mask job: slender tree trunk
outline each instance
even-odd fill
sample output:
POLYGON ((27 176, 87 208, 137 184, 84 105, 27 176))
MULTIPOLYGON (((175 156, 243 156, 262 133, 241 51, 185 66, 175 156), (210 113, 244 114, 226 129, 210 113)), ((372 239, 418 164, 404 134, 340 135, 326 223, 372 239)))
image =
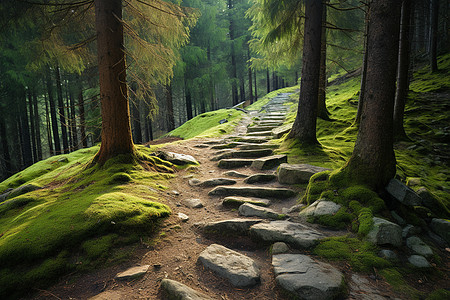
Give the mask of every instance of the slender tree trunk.
POLYGON ((409 89, 409 75, 410 53, 410 27, 411 23, 410 21, 412 0, 404 0, 402 4, 401 15, 399 50, 398 58, 397 79, 397 83, 395 99, 393 119, 394 133, 394 139, 398 140, 406 138, 406 135, 403 124, 404 115, 404 111, 409 89))
POLYGON ((83 148, 87 148, 86 126, 85 111, 84 99, 83 94, 83 88, 81 76, 79 76, 78 79, 78 105, 79 109, 80 127, 80 135, 81 143, 83 148))
POLYGON ((393 0, 372 1, 368 37, 367 77, 365 88, 365 97, 358 134, 352 156, 342 171, 347 173, 351 182, 365 185, 377 191, 381 191, 395 174, 396 166, 395 155, 393 149, 393 113, 395 92, 396 70, 398 55, 400 15, 401 1, 393 0))
POLYGON ((257 101, 258 99, 257 84, 257 74, 256 69, 253 73, 254 81, 254 91, 255 89, 254 101, 257 101))
POLYGON ((276 71, 273 71, 272 74, 272 91, 280 89, 279 88, 278 83, 278 79, 276 73, 276 71))
POLYGON ((434 72, 438 71, 437 60, 437 36, 438 26, 439 4, 439 0, 431 0, 430 9, 430 25, 429 44, 429 48, 430 72, 434 72))
POLYGON ((314 144, 318 143, 316 136, 316 126, 319 80, 321 39, 322 29, 322 14, 323 6, 321 1, 309 0, 305 0, 305 22, 303 56, 303 62, 299 102, 298 107, 298 112, 292 128, 288 136, 289 139, 295 138, 306 144, 314 144))
POLYGON ((28 103, 29 118, 30 130, 30 135, 31 143, 33 158, 33 163, 37 162, 38 161, 37 156, 37 148, 36 143, 37 145, 36 139, 35 122, 33 107, 33 103, 31 89, 29 88, 27 89, 28 103))
MULTIPOLYGON (((13 170, 11 162, 11 158, 9 150, 8 139, 6 129, 5 119, 4 114, 0 114, 0 139, 2 143, 2 147, 3 161, 5 169, 5 173, 6 177, 8 177, 13 174, 13 170)), ((2 109, 0 106, 0 110, 2 109)))
POLYGON ((50 69, 47 69, 46 75, 46 79, 48 95, 50 114, 51 120, 52 134, 54 142, 54 154, 61 154, 61 148, 58 127, 58 123, 55 103, 54 98, 53 85, 51 79, 50 69))
POLYGON ((249 92, 249 96, 250 104, 254 103, 253 102, 253 88, 252 83, 253 79, 252 76, 252 72, 250 60, 251 58, 250 53, 250 49, 248 46, 248 53, 247 51, 248 57, 248 74, 249 92))
POLYGON ((132 127, 133 137, 134 143, 139 144, 143 143, 142 142, 142 134, 140 117, 139 106, 139 101, 138 99, 134 99, 134 101, 130 101, 131 111, 132 127))
POLYGON ((365 86, 367 70, 367 58, 368 54, 367 43, 369 27, 369 18, 371 1, 369 1, 368 6, 365 13, 365 18, 364 43, 364 47, 363 62, 362 66, 361 75, 360 92, 359 96, 357 112, 355 119, 355 124, 359 124, 362 112, 363 102, 364 104, 365 90, 365 86))
POLYGON ((96 21, 97 41, 100 93, 102 122, 101 145, 100 149, 96 157, 99 164, 102 165, 109 159, 120 154, 134 154, 134 147, 132 139, 130 120, 130 115, 128 101, 128 92, 126 82, 126 70, 123 35, 122 12, 122 0, 94 0, 96 21))
POLYGON ((185 100, 186 106, 187 120, 189 120, 193 118, 192 104, 191 93, 189 87, 188 88, 187 83, 185 80, 185 100))
POLYGON ((237 68, 235 48, 234 21, 233 22, 232 10, 234 6, 233 0, 228 0, 228 6, 229 28, 229 33, 231 44, 231 73, 232 95, 232 104, 234 105, 238 104, 239 100, 238 93, 237 80, 237 68))
POLYGON ((246 100, 245 95, 246 97, 245 92, 245 82, 244 78, 241 78, 240 83, 241 83, 240 88, 240 96, 241 102, 244 102, 246 100))
POLYGON ((33 102, 33 107, 34 115, 35 121, 34 119, 36 135, 36 139, 37 157, 38 161, 42 160, 43 156, 42 155, 42 150, 41 133, 40 124, 41 126, 41 121, 39 112, 38 107, 37 93, 35 88, 34 87, 32 92, 33 102))
POLYGON ((33 164, 32 148, 31 144, 30 133, 30 127, 28 121, 29 120, 27 112, 27 108, 26 93, 23 88, 18 91, 17 99, 18 103, 20 116, 21 138, 21 142, 23 166, 27 167, 33 164))
POLYGON ((175 129, 175 123, 174 114, 173 103, 172 84, 170 83, 168 84, 166 84, 165 89, 166 93, 167 113, 167 124, 168 130, 169 132, 175 129))
POLYGON ((58 107, 61 130, 61 134, 63 146, 63 152, 68 154, 69 150, 67 127, 65 113, 63 97, 62 91, 61 78, 58 64, 55 68, 55 73, 57 92, 58 107))
POLYGON ((326 4, 330 1, 326 0, 323 4, 324 5, 322 19, 321 47, 320 52, 321 52, 320 63, 319 83, 318 106, 318 117, 324 120, 330 120, 328 111, 326 105, 326 89, 327 85, 326 66, 326 50, 327 46, 326 31, 327 9, 326 4))
POLYGON ((48 142, 50 156, 51 156, 55 155, 55 151, 54 151, 52 135, 51 128, 51 122, 50 118, 49 105, 47 99, 47 98, 44 99, 45 103, 46 121, 47 140, 47 144, 48 142))
POLYGON ((271 92, 270 83, 270 73, 268 68, 266 71, 266 79, 267 93, 270 93, 271 92))
POLYGON ((70 108, 71 108, 70 112, 71 126, 71 135, 72 145, 71 145, 73 150, 78 150, 78 135, 77 131, 76 112, 76 108, 74 96, 73 91, 72 89, 69 89, 69 94, 70 108))

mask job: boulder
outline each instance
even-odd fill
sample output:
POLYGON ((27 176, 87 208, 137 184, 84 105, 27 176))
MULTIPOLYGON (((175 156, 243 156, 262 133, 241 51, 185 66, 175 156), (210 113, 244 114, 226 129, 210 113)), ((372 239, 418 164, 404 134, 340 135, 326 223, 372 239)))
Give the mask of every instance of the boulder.
POLYGON ((244 180, 244 183, 251 184, 257 183, 261 183, 270 182, 276 179, 276 175, 272 174, 255 174, 248 177, 244 180))
POLYGON ((117 274, 115 277, 116 279, 121 280, 127 280, 136 278, 145 274, 150 266, 148 265, 144 265, 142 266, 138 266, 127 269, 127 270, 117 274))
POLYGON ((210 196, 242 196, 246 197, 269 198, 273 198, 284 199, 292 197, 298 194, 291 189, 281 188, 259 187, 242 187, 222 186, 218 186, 211 190, 208 194, 210 196))
POLYGON ((239 208, 239 214, 243 216, 252 217, 258 217, 268 219, 273 219, 277 220, 285 218, 285 216, 280 214, 279 214, 271 209, 247 203, 243 203, 239 208))
POLYGON ((414 226, 410 224, 407 224, 402 230, 402 237, 405 239, 409 237, 420 233, 422 228, 414 226))
POLYGON ((217 244, 212 244, 205 249, 200 255, 198 259, 206 268, 210 269, 221 277, 228 279, 233 286, 240 287, 250 287, 255 285, 260 282, 260 271, 255 262, 250 258, 242 254, 217 244))
POLYGON ((285 242, 299 248, 310 248, 316 245, 319 241, 325 237, 324 235, 317 231, 299 223, 295 223, 288 221, 273 221, 269 223, 259 223, 250 227, 250 234, 256 238, 268 242, 285 242))
POLYGON ((441 212, 442 212, 442 205, 436 197, 424 187, 420 187, 416 192, 417 194, 422 200, 424 206, 434 211, 441 212))
POLYGON ((290 164, 284 163, 279 166, 278 171, 278 181, 283 184, 291 184, 308 183, 311 176, 317 173, 324 171, 329 170, 329 169, 321 167, 304 164, 290 164))
POLYGON ((418 268, 430 268, 431 266, 431 265, 425 257, 418 255, 412 255, 408 258, 408 262, 412 264, 414 266, 418 268))
POLYGON ((407 238, 406 243, 407 246, 415 253, 425 257, 429 257, 433 255, 433 252, 429 246, 422 241, 419 237, 415 236, 410 236, 412 237, 407 238))
POLYGON ((272 155, 274 156, 269 156, 262 158, 255 159, 252 164, 251 167, 258 170, 269 170, 274 168, 283 163, 287 163, 287 155, 272 155))
POLYGON ((377 245, 383 245, 388 244, 392 245, 396 247, 400 247, 402 243, 402 230, 400 226, 396 224, 381 218, 373 217, 373 227, 367 235, 367 239, 371 242, 377 245))
POLYGON ((379 253, 379 257, 380 257, 392 262, 396 262, 398 261, 398 257, 396 253, 394 251, 386 249, 381 249, 379 253))
POLYGON ((190 208, 202 208, 204 205, 200 199, 193 199, 189 198, 191 199, 183 199, 182 202, 184 205, 190 208))
POLYGON ((155 153, 157 157, 170 162, 176 165, 181 165, 192 164, 197 165, 199 164, 197 160, 192 156, 191 155, 175 153, 174 152, 158 151, 160 152, 155 153))
POLYGON ((282 242, 275 242, 271 247, 271 251, 270 251, 272 255, 280 254, 289 252, 290 248, 289 247, 286 243, 282 242))
POLYGON ((414 206, 421 205, 422 203, 422 199, 410 188, 404 184, 400 181, 394 178, 390 180, 390 181, 386 187, 386 191, 397 200, 403 204, 409 206, 414 206))
POLYGON ((307 217, 311 216, 313 217, 317 217, 325 215, 333 215, 338 212, 338 211, 341 207, 342 206, 331 201, 321 200, 320 199, 311 204, 311 205, 300 212, 300 216, 304 216, 307 217))
POLYGON ((214 299, 210 297, 183 284, 179 282, 165 278, 161 282, 161 287, 166 293, 169 299, 180 300, 210 300, 214 299))
POLYGON ((270 206, 271 202, 271 201, 267 199, 253 198, 249 197, 233 196, 228 196, 223 199, 222 204, 222 205, 227 206, 234 207, 238 207, 243 204, 246 203, 265 207, 270 206))
POLYGON ((248 234, 250 227, 262 221, 261 219, 243 219, 233 219, 218 221, 210 223, 204 224, 203 229, 207 232, 217 232, 222 234, 227 233, 231 233, 248 234))
POLYGON ((297 254, 280 254, 272 256, 272 265, 273 265, 277 283, 284 289, 290 292, 298 299, 315 300, 319 300, 336 299, 342 293, 344 282, 344 277, 342 273, 329 264, 314 260, 307 255, 297 254))
POLYGON ((431 222, 430 226, 435 233, 441 237, 449 244, 450 244, 450 221, 448 220, 443 219, 433 218, 431 222))

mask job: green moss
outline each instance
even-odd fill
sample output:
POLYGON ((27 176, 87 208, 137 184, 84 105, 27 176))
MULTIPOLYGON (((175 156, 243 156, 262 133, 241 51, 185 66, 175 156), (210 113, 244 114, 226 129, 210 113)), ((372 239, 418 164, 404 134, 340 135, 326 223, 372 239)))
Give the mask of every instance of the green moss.
POLYGON ((435 300, 450 299, 450 291, 449 291, 445 289, 439 289, 434 291, 427 296, 426 300, 435 300))
POLYGON ((384 277, 384 278, 391 286, 394 290, 401 293, 405 295, 410 299, 419 299, 421 294, 419 294, 421 293, 409 285, 408 284, 403 278, 402 274, 396 269, 390 268, 386 268, 388 269, 379 270, 379 274, 384 277))
POLYGON ((130 175, 124 172, 121 172, 114 174, 111 179, 111 182, 114 183, 126 183, 131 181, 132 179, 130 175))
POLYGON ((83 243, 81 248, 85 251, 87 258, 91 260, 108 257, 110 250, 114 244, 114 243, 118 238, 118 234, 109 234, 104 236, 86 241, 83 243))
POLYGON ((388 261, 376 255, 377 247, 368 242, 362 241, 356 238, 351 238, 347 236, 343 236, 339 237, 334 237, 328 238, 322 241, 314 248, 313 253, 330 260, 347 261, 354 271, 368 272, 372 272, 374 268, 385 268, 391 265, 388 261))
POLYGON ((336 214, 332 215, 325 215, 317 217, 313 222, 319 224, 337 229, 342 229, 347 227, 347 226, 353 219, 354 218, 352 214, 348 213, 346 208, 345 207, 341 207, 336 214))
POLYGON ((358 212, 359 212, 358 219, 359 225, 358 230, 358 234, 362 236, 364 236, 368 234, 372 228, 373 226, 373 214, 371 209, 367 208, 360 208, 358 212))
POLYGON ((247 110, 259 110, 270 101, 270 99, 276 96, 280 93, 293 93, 300 88, 297 84, 296 86, 289 87, 281 89, 276 90, 269 93, 264 96, 257 101, 250 105, 245 108, 247 110))

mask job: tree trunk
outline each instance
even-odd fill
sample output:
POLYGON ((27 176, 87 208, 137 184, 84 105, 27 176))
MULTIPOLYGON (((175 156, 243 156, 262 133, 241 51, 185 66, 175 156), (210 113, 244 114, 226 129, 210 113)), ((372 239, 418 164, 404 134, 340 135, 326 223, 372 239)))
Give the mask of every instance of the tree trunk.
POLYGON ((257 84, 257 76, 256 72, 257 74, 256 69, 253 73, 254 81, 254 88, 255 92, 254 97, 254 101, 257 101, 258 99, 257 84))
POLYGON ((396 69, 398 56, 400 11, 401 1, 393 0, 379 0, 372 2, 371 9, 367 48, 368 53, 367 60, 367 75, 365 87, 365 96, 359 129, 353 153, 343 170, 348 174, 351 182, 365 185, 377 191, 381 191, 395 174, 396 168, 396 162, 393 147, 393 113, 395 90, 396 69))
POLYGON ((272 74, 272 91, 277 90, 279 89, 277 76, 275 71, 273 71, 272 74))
POLYGON ((306 144, 314 144, 318 143, 316 136, 316 127, 319 79, 322 24, 322 14, 323 6, 321 1, 309 0, 305 0, 305 21, 302 75, 301 80, 300 95, 298 107, 298 112, 292 128, 288 136, 289 139, 295 138, 306 144))
POLYGON ((2 143, 2 152, 3 156, 2 160, 4 164, 6 177, 8 177, 13 174, 13 170, 11 162, 11 158, 9 150, 8 139, 6 129, 5 118, 4 114, 0 114, 0 139, 2 143))
POLYGON ((267 93, 270 93, 271 92, 270 83, 270 73, 268 68, 266 71, 266 81, 267 89, 267 93))
POLYGON ((430 7, 430 23, 429 46, 429 54, 430 66, 430 70, 432 73, 438 71, 437 60, 437 38, 438 24, 439 0, 431 0, 430 7))
POLYGON ((58 123, 55 104, 54 98, 53 85, 51 79, 50 69, 48 67, 46 74, 46 79, 48 95, 50 114, 51 120, 52 134, 54 142, 54 154, 61 154, 61 148, 58 127, 58 123))
POLYGON ((65 153, 69 153, 69 147, 68 140, 67 127, 65 113, 63 97, 62 91, 61 78, 58 64, 55 68, 55 73, 57 92, 58 107, 59 115, 61 130, 62 134, 61 134, 63 146, 63 152, 65 153))
POLYGON ((34 119, 35 126, 36 138, 37 158, 38 161, 42 160, 43 157, 42 154, 41 131, 40 127, 41 121, 39 113, 38 106, 37 93, 35 88, 34 87, 32 92, 33 102, 33 107, 34 115, 35 121, 34 119))
POLYGON ((99 77, 102 121, 101 146, 99 151, 96 156, 97 163, 102 165, 109 159, 120 154, 134 154, 134 147, 132 139, 130 120, 130 115, 128 101, 128 92, 126 82, 126 69, 124 49, 122 15, 122 0, 94 0, 96 24, 99 77))
POLYGON ((35 125, 35 120, 34 116, 33 105, 32 94, 30 88, 28 88, 27 91, 28 100, 28 104, 30 131, 31 144, 33 157, 33 163, 37 162, 38 161, 37 156, 37 147, 35 125))
POLYGON ((239 102, 244 102, 246 100, 245 89, 245 82, 244 78, 241 78, 240 81, 241 85, 240 86, 240 99, 241 101, 239 102))
POLYGON ((318 106, 318 117, 324 120, 330 120, 329 113, 326 106, 326 89, 327 85, 326 66, 326 49, 327 45, 326 32, 327 8, 326 4, 330 1, 326 0, 323 5, 324 5, 323 9, 322 22, 321 44, 320 53, 321 51, 320 64, 319 83, 318 106))
POLYGON ((233 0, 228 0, 228 5, 229 29, 229 33, 231 44, 231 73, 232 95, 232 104, 234 105, 238 104, 239 100, 238 94, 237 79, 237 71, 235 47, 234 42, 235 44, 234 38, 235 40, 234 31, 234 24, 233 17, 231 12, 234 6, 233 4, 233 0))
POLYGON ((76 109, 75 101, 72 89, 69 89, 69 95, 70 107, 71 131, 71 140, 72 142, 71 147, 73 151, 78 149, 78 135, 77 130, 76 113, 76 109))
POLYGON ((83 88, 81 76, 78 79, 78 105, 79 109, 80 125, 80 135, 81 143, 83 148, 87 148, 86 126, 85 111, 84 99, 83 94, 83 88))
POLYGON ((192 103, 191 93, 189 87, 188 88, 186 81, 185 84, 185 96, 186 106, 187 120, 189 120, 193 118, 192 103))
POLYGON ((174 111, 173 107, 173 103, 172 84, 170 83, 168 84, 166 84, 165 89, 166 93, 167 113, 167 129, 169 132, 175 129, 174 111))
POLYGON ((250 60, 251 59, 250 52, 250 48, 248 47, 248 67, 248 74, 249 92, 249 100, 251 105, 253 102, 253 91, 252 80, 253 80, 252 76, 252 72, 250 60))
POLYGON ((365 86, 367 70, 367 58, 368 54, 367 43, 369 27, 369 23, 370 5, 371 1, 369 1, 367 9, 365 13, 365 21, 364 40, 363 50, 364 48, 363 61, 361 73, 360 93, 359 95, 357 113, 355 119, 355 124, 359 124, 362 112, 363 103, 364 103, 365 90, 365 86))
POLYGON ((409 88, 409 75, 410 53, 410 26, 411 6, 412 4, 410 0, 404 0, 402 4, 401 15, 398 62, 397 75, 397 83, 395 99, 393 119, 394 133, 394 140, 400 140, 406 138, 406 135, 403 124, 405 104, 407 99, 409 88))
POLYGON ((131 108, 132 129, 134 143, 139 144, 143 143, 142 142, 142 134, 140 117, 139 106, 139 100, 137 99, 133 99, 135 100, 130 102, 131 108))
POLYGON ((28 121, 29 120, 27 112, 27 108, 26 93, 23 88, 19 88, 17 97, 19 109, 20 119, 21 135, 20 133, 21 138, 21 142, 23 166, 27 167, 33 164, 32 148, 31 144, 30 133, 30 127, 28 121))
POLYGON ((44 98, 45 102, 46 122, 47 140, 47 142, 49 147, 49 151, 50 155, 51 156, 55 155, 55 152, 53 146, 51 127, 51 122, 50 118, 49 105, 46 97, 45 99, 44 98))

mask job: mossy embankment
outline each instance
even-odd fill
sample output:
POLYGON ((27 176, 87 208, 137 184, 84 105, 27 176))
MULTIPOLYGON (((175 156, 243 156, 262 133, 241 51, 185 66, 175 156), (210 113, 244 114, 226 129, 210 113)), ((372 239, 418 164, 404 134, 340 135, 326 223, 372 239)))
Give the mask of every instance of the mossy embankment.
POLYGON ((158 195, 158 190, 163 189, 174 171, 172 164, 150 155, 151 149, 137 146, 136 156, 120 155, 106 162, 104 166, 89 166, 99 147, 95 147, 76 151, 70 154, 55 156, 39 162, 6 180, 0 184, 0 193, 9 188, 15 188, 23 184, 31 184, 41 187, 40 189, 10 198, 0 204, 0 295, 1 299, 14 298, 31 288, 44 287, 61 275, 69 272, 87 270, 105 263, 117 262, 126 257, 129 253, 113 249, 138 241, 142 236, 150 236, 158 225, 158 220, 168 216, 171 210, 158 195))

